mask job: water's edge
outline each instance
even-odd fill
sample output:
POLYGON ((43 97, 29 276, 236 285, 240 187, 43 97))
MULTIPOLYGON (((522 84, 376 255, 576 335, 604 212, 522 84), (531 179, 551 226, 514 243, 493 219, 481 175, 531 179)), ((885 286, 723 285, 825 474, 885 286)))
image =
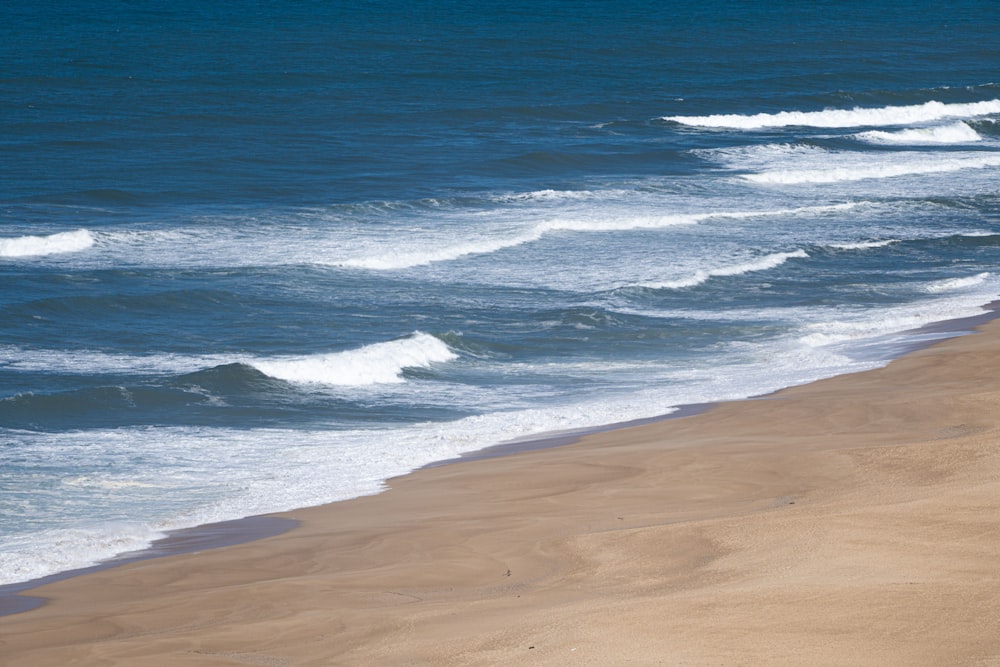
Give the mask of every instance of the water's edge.
POLYGON ((0 617, 32 610, 45 604, 46 598, 24 595, 25 592, 44 585, 134 562, 167 556, 177 555, 236 545, 282 534, 297 526, 299 522, 289 518, 267 515, 260 515, 169 531, 166 537, 156 540, 146 549, 124 553, 106 561, 90 566, 54 574, 24 582, 0 585, 0 617))
MULTIPOLYGON (((280 535, 290 531, 300 524, 295 519, 271 515, 258 515, 171 531, 163 538, 154 542, 146 549, 124 553, 101 563, 19 583, 0 585, 0 617, 34 610, 44 605, 48 599, 39 596, 25 595, 28 591, 52 583, 134 562, 236 545, 280 535)), ((464 454, 459 457, 430 463, 417 470, 458 463, 500 457, 518 453, 569 445, 587 435, 702 414, 720 403, 700 403, 678 406, 672 412, 659 416, 552 434, 542 434, 521 440, 499 444, 464 454)), ((902 348, 891 359, 896 359, 950 338, 973 333, 977 327, 1000 317, 1000 299, 983 306, 984 312, 976 315, 932 323, 908 332, 917 338, 913 343, 902 348), (920 339, 920 334, 937 334, 937 337, 920 339)), ((754 396, 741 400, 756 400, 773 394, 754 396)))

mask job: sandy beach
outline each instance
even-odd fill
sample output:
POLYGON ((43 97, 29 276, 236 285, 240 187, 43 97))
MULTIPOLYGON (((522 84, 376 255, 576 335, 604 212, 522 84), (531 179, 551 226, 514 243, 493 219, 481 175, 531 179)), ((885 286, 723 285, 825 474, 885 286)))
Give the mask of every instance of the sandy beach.
POLYGON ((0 663, 7 665, 494 665, 498 664, 607 665, 1000 665, 1000 409, 1000 323, 993 322, 970 334, 910 354, 882 369, 824 380, 760 399, 723 404, 697 415, 587 436, 570 445, 425 469, 398 479, 381 495, 290 513, 302 525, 283 535, 220 549, 142 561, 58 582, 32 591, 51 600, 40 609, 0 618, 0 663))

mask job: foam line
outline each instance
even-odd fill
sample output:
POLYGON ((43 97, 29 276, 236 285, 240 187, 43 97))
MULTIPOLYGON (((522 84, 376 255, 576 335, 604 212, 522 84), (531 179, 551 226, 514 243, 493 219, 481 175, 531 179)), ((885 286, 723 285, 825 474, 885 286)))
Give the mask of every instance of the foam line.
POLYGON ((741 175, 742 179, 755 183, 789 185, 809 183, 830 183, 889 178, 902 176, 941 173, 1000 166, 1000 154, 987 154, 970 157, 934 159, 917 162, 909 161, 904 163, 884 164, 866 166, 854 165, 821 169, 785 169, 764 171, 759 173, 741 175))
POLYGON ((829 247, 839 250, 858 250, 873 249, 888 246, 900 242, 900 239, 885 239, 887 240, 871 241, 864 241, 852 243, 837 244, 833 244, 829 247))
POLYGON ((824 128, 838 128, 904 125, 930 122, 946 118, 971 118, 1000 112, 1000 98, 988 101, 949 104, 933 101, 918 105, 872 108, 834 109, 807 112, 797 111, 783 111, 776 113, 762 113, 751 115, 726 114, 703 116, 666 116, 661 119, 691 126, 717 128, 728 128, 748 130, 794 126, 802 126, 824 128))
POLYGON ((610 215, 589 219, 555 219, 540 223, 522 233, 502 238, 486 239, 422 251, 399 253, 391 251, 384 254, 341 261, 332 265, 348 268, 361 268, 371 270, 400 270, 439 262, 456 260, 467 256, 487 254, 537 241, 548 234, 563 232, 606 232, 664 228, 681 225, 692 225, 716 219, 739 219, 816 214, 846 210, 858 205, 853 203, 755 211, 728 211, 655 215, 631 215, 619 217, 610 215))

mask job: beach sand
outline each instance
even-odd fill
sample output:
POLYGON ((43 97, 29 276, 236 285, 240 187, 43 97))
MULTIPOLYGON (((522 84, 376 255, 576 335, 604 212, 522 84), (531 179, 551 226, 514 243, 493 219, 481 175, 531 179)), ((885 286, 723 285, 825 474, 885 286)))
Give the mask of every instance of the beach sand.
POLYGON ((758 399, 722 404, 697 415, 590 435, 570 445, 425 469, 398 479, 381 495, 290 513, 302 525, 283 535, 225 548, 138 562, 57 582, 30 592, 51 599, 40 609, 0 618, 0 663, 7 665, 499 665, 1000 665, 1000 321, 975 334, 948 340, 900 358, 883 369, 833 378, 758 399))

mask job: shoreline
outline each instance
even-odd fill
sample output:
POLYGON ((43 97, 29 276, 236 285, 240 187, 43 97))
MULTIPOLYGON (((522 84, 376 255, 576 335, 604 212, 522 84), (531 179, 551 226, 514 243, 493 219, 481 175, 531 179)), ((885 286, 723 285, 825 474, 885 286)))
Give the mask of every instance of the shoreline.
MULTIPOLYGON (((49 598, 29 594, 33 590, 56 582, 122 566, 130 563, 227 547, 285 534, 299 526, 300 522, 288 516, 300 511, 335 505, 357 499, 349 499, 333 503, 262 515, 256 515, 169 531, 144 549, 122 553, 102 562, 21 582, 0 585, 0 618, 32 611, 45 605, 49 598)), ((674 411, 662 415, 550 434, 540 434, 509 442, 500 443, 462 454, 458 457, 429 463, 408 473, 404 477, 421 471, 460 463, 492 459, 530 452, 571 445, 588 436, 694 416, 708 412, 723 404, 751 401, 767 398, 799 386, 805 386, 831 378, 823 378, 805 384, 782 388, 767 394, 729 401, 688 404, 673 406, 674 411)), ((1000 317, 1000 299, 982 306, 984 313, 934 322, 902 333, 915 339, 899 347, 888 363, 946 340, 974 333, 978 327, 1000 317), (923 334, 944 334, 936 337, 920 338, 923 334)))
POLYGON ((57 573, 26 581, 0 585, 0 618, 33 610, 42 606, 47 602, 47 598, 25 594, 41 586, 141 561, 226 547, 275 536, 288 532, 298 525, 298 521, 273 515, 258 515, 170 531, 144 549, 120 554, 110 559, 93 565, 57 573))
POLYGON ((780 390, 765 400, 724 402, 705 414, 584 436, 576 444, 421 470, 394 479, 385 493, 287 513, 301 525, 288 533, 223 549, 137 562, 49 584, 38 591, 51 602, 29 613, 5 616, 0 650, 13 661, 31 665, 96 664, 500 664, 530 658, 533 664, 599 664, 620 663, 830 665, 990 665, 1000 660, 1000 619, 993 608, 1000 591, 994 560, 1000 545, 996 519, 1000 511, 1000 322, 988 322, 973 336, 952 337, 874 369, 780 390))

